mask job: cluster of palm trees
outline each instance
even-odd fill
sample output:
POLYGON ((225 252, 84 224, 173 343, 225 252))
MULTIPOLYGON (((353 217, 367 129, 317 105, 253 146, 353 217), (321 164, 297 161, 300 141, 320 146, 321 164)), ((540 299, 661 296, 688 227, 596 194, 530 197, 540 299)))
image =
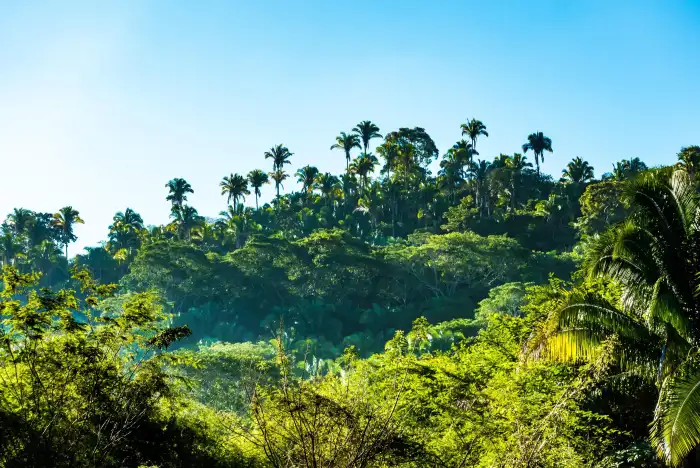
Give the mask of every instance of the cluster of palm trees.
POLYGON ((56 267, 60 266, 64 274, 67 273, 65 262, 68 257, 68 245, 78 239, 75 233, 75 225, 84 223, 78 211, 70 206, 66 206, 54 213, 44 213, 36 212, 23 208, 16 208, 8 215, 7 219, 0 227, 0 260, 3 265, 15 265, 24 270, 43 271, 50 280, 56 267), (59 246, 63 247, 62 253, 59 246))
MULTIPOLYGON (((365 192, 369 184, 369 178, 379 164, 377 157, 368 150, 371 140, 378 138, 385 138, 385 142, 376 149, 385 161, 383 172, 390 179, 392 171, 401 170, 406 188, 411 174, 415 168, 417 152, 413 142, 401 137, 399 132, 383 136, 375 123, 366 120, 361 122, 349 132, 341 132, 330 149, 343 151, 346 162, 346 177, 351 175, 359 178, 359 191, 365 192), (362 150, 358 156, 353 159, 352 152, 353 148, 362 150)), ((284 182, 289 176, 284 169, 285 165, 290 164, 290 158, 293 154, 282 144, 277 144, 264 153, 265 159, 272 159, 273 165, 272 172, 266 173, 259 169, 252 171, 245 177, 239 174, 232 174, 224 178, 220 184, 222 194, 227 196, 228 204, 233 203, 234 211, 240 201, 245 200, 245 196, 250 194, 249 186, 254 190, 257 209, 261 187, 270 181, 274 181, 278 199, 284 182)), ((484 123, 474 118, 461 125, 462 134, 468 136, 472 143, 461 140, 448 153, 446 162, 442 166, 454 175, 456 166, 461 166, 459 170, 464 175, 464 166, 472 163, 472 155, 478 155, 475 148, 479 136, 489 136, 484 123)), ((307 194, 316 189, 328 200, 342 179, 327 173, 321 173, 316 167, 307 165, 296 171, 297 181, 302 184, 302 192, 307 194)), ((342 185, 346 187, 353 185, 346 180, 342 185)), ((539 147, 534 147, 538 156, 541 152, 539 147)), ((549 148, 551 151, 551 140, 545 139, 550 142, 549 148)))
MULTIPOLYGON (((437 220, 446 207, 434 198, 441 192, 446 193, 446 204, 455 204, 466 194, 471 193, 479 216, 489 216, 494 210, 494 204, 505 195, 507 208, 514 210, 518 207, 525 176, 539 178, 539 165, 546 151, 552 152, 552 141, 541 132, 531 133, 522 147, 524 153, 534 152, 537 171, 533 176, 532 166, 523 154, 499 155, 493 161, 475 160, 477 143, 480 138, 489 136, 486 125, 475 117, 460 126, 463 139, 454 144, 442 158, 437 177, 431 176, 427 165, 438 156, 437 146, 423 128, 404 128, 382 135, 378 126, 370 120, 361 121, 349 132, 340 132, 330 150, 342 150, 346 163, 346 172, 338 176, 320 171, 317 167, 308 165, 298 169, 295 174, 302 187, 301 194, 308 201, 317 193, 324 206, 336 209, 336 201, 343 199, 343 216, 353 212, 381 214, 389 210, 391 216, 392 232, 396 232, 394 224, 404 217, 399 211, 430 213, 433 220, 437 220), (376 149, 377 156, 368 150, 373 139, 380 139, 384 140, 376 149), (373 181, 372 174, 380 167, 381 179, 373 181), (356 157, 352 150, 360 150, 356 157), (377 155, 383 159, 381 166, 377 155)), ((272 160, 272 171, 254 170, 245 175, 233 173, 223 178, 220 184, 221 193, 227 198, 231 213, 244 214, 243 203, 253 192, 257 211, 262 186, 274 181, 276 194, 275 204, 280 207, 283 184, 290 176, 285 169, 291 162, 292 153, 284 144, 277 144, 264 153, 264 158, 272 160)), ((167 199, 172 202, 173 229, 185 237, 203 221, 196 211, 184 203, 192 187, 183 179, 174 179, 167 184, 170 191, 167 199)), ((564 178, 582 184, 593 178, 592 168, 580 158, 576 158, 566 167, 564 178)))

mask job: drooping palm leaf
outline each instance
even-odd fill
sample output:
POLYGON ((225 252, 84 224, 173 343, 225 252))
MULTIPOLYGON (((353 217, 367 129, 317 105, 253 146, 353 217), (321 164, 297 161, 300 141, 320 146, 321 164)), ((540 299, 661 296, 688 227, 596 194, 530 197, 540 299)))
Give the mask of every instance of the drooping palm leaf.
POLYGON ((658 453, 673 466, 678 466, 689 452, 700 443, 700 384, 700 372, 696 368, 695 372, 689 372, 686 376, 674 378, 670 376, 664 381, 651 430, 651 440, 658 453))

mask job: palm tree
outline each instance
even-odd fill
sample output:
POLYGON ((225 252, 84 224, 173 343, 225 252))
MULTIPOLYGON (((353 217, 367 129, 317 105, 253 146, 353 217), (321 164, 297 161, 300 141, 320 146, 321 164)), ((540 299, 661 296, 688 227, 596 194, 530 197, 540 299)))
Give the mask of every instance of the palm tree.
POLYGON ((361 187, 362 193, 366 189, 369 174, 374 171, 375 166, 378 162, 376 157, 372 154, 361 153, 352 163, 349 168, 350 172, 354 173, 360 177, 361 187))
POLYGON ((134 249, 139 247, 139 235, 144 229, 144 225, 142 217, 136 212, 129 207, 123 212, 117 212, 113 218, 113 223, 109 227, 108 239, 109 237, 108 248, 112 254, 116 254, 119 250, 125 249, 130 256, 134 249))
POLYGON ((187 200, 187 193, 194 193, 194 192, 190 184, 183 178, 174 178, 164 186, 169 189, 169 193, 165 200, 170 201, 175 206, 182 207, 187 200))
POLYGON ((679 165, 685 168, 693 180, 700 169, 700 146, 690 146, 688 147, 681 148, 681 150, 678 154, 679 165))
POLYGON ((221 193, 223 195, 227 195, 227 201, 229 205, 233 200, 233 207, 236 208, 239 199, 245 200, 245 195, 249 195, 251 193, 248 189, 248 180, 244 177, 238 174, 231 174, 230 176, 224 177, 220 183, 221 193))
POLYGON ((275 183, 276 190, 278 199, 280 196, 280 185, 283 188, 282 182, 288 178, 288 174, 282 169, 277 170, 269 174, 270 177, 275 183))
POLYGON ((443 188, 447 189, 450 195, 452 202, 454 202, 456 198, 456 191, 459 185, 464 182, 463 169, 464 165, 461 156, 458 152, 449 150, 442 161, 440 161, 439 181, 443 188))
POLYGON ((328 172, 326 173, 318 175, 315 182, 315 188, 319 190, 323 198, 325 198, 329 205, 334 192, 338 191, 339 179, 335 176, 328 172))
POLYGON ((474 149, 476 148, 476 142, 479 136, 482 135, 488 137, 489 135, 486 130, 486 126, 479 120, 473 118, 466 123, 461 125, 462 135, 468 135, 471 141, 471 144, 474 149))
POLYGON ((589 181, 594 178, 594 171, 592 166, 586 161, 579 157, 575 157, 572 161, 568 163, 566 169, 563 170, 563 177, 576 184, 582 184, 589 181))
POLYGON ((362 141, 363 148, 363 152, 367 154, 368 147, 371 139, 377 138, 381 138, 383 136, 379 133, 379 129, 372 121, 366 120, 359 123, 352 131, 356 133, 362 141))
POLYGON ((48 240, 45 240, 40 243, 33 246, 29 252, 28 259, 32 267, 36 271, 40 271, 46 275, 47 283, 52 285, 53 281, 53 274, 57 267, 61 264, 60 257, 62 253, 61 249, 57 247, 55 243, 48 240))
POLYGON ((67 206, 62 208, 56 213, 53 216, 52 224, 56 229, 60 231, 60 238, 65 247, 65 251, 66 259, 68 259, 68 247, 69 243, 74 242, 77 238, 73 231, 75 224, 84 224, 84 221, 80 217, 79 212, 70 206, 67 206))
POLYGON ((8 216, 8 220, 10 224, 15 235, 20 235, 24 233, 30 226, 34 219, 34 214, 32 211, 22 208, 15 208, 12 213, 8 216))
POLYGON ((346 170, 348 170, 351 159, 351 150, 354 148, 360 148, 360 139, 358 135, 354 134, 346 134, 345 132, 341 132, 339 136, 336 139, 336 143, 330 147, 331 150, 336 149, 341 149, 345 152, 346 162, 346 170))
POLYGON ((252 187, 255 195, 256 203, 256 209, 258 209, 258 200, 261 195, 261 187, 269 182, 269 175, 260 169, 256 169, 249 172, 247 177, 251 187, 252 187))
POLYGON ((190 240, 191 236, 190 235, 192 230, 205 222, 203 217, 199 215, 196 209, 187 205, 179 206, 177 205, 172 208, 171 217, 174 218, 174 224, 177 230, 180 239, 186 239, 190 240))
POLYGON ((298 179, 296 180, 303 185, 302 192, 306 193, 306 194, 310 193, 313 189, 314 184, 319 173, 319 170, 313 166, 307 165, 297 170, 296 175, 298 179))
POLYGON ((282 170, 285 164, 291 164, 290 158, 293 154, 286 147, 281 144, 277 144, 279 145, 274 146, 268 151, 264 153, 265 159, 273 159, 273 171, 282 170))
POLYGON ((470 166, 470 172, 474 189, 476 205, 478 209, 480 218, 483 214, 485 208, 488 214, 489 203, 488 202, 488 185, 489 175, 492 169, 491 164, 487 161, 479 160, 470 166))
POLYGON ((628 160, 624 159, 618 162, 613 165, 613 171, 611 175, 612 178, 620 181, 632 178, 648 169, 647 165, 637 157, 628 160))
POLYGON ((384 143, 376 148, 378 154, 383 158, 385 162, 383 167, 380 173, 386 174, 388 179, 392 178, 391 177, 391 172, 396 169, 398 162, 398 145, 395 141, 391 140, 386 140, 384 143))
POLYGON ((138 231, 144 229, 144 223, 141 215, 130 208, 128 208, 123 212, 117 212, 113 218, 114 224, 112 225, 121 225, 126 227, 131 230, 138 231))
POLYGON ((520 178, 524 169, 532 166, 531 162, 527 162, 527 157, 519 153, 514 153, 514 155, 506 160, 505 166, 509 173, 510 187, 511 208, 515 210, 517 199, 517 189, 520 184, 520 178))
MULTIPOLYGON (((480 155, 474 148, 472 144, 464 140, 460 140, 459 142, 455 143, 448 153, 453 153, 455 158, 457 162, 461 164, 463 172, 463 167, 469 167, 473 160, 473 155, 480 155)), ((462 172, 462 177, 465 174, 462 172)))
POLYGON ((622 298, 619 304, 588 292, 573 291, 563 306, 552 314, 551 321, 556 326, 547 333, 540 349, 557 359, 579 359, 590 355, 604 341, 614 336, 616 344, 612 351, 621 370, 654 380, 660 388, 650 439, 660 455, 673 466, 678 465, 687 454, 700 443, 700 368, 695 347, 700 339, 700 304, 697 300, 700 266, 700 226, 697 222, 699 211, 697 196, 693 182, 685 171, 677 170, 671 173, 663 170, 644 174, 630 183, 624 198, 633 211, 628 220, 604 233, 591 247, 584 266, 590 278, 601 278, 619 284, 622 290, 622 298))
POLYGON ((2 256, 2 261, 3 265, 11 265, 14 261, 17 255, 22 252, 22 247, 21 245, 11 231, 5 230, 0 237, 0 253, 2 256))
POLYGON ((540 158, 544 163, 544 151, 553 152, 552 145, 552 140, 544 135, 542 132, 535 132, 527 136, 528 142, 522 145, 522 149, 526 154, 528 150, 532 150, 535 156, 535 160, 537 168, 537 174, 540 175, 540 158))
POLYGON ((357 180, 354 173, 348 171, 341 175, 340 179, 344 201, 346 208, 350 203, 350 198, 357 195, 357 180))
POLYGON ((252 219, 252 210, 249 208, 244 208, 240 205, 236 210, 230 205, 227 210, 219 213, 222 218, 217 221, 217 225, 226 236, 233 237, 235 247, 240 248, 242 244, 247 238, 256 225, 252 219))
POLYGON ((39 245, 44 241, 48 241, 60 243, 60 232, 53 225, 53 214, 49 213, 34 213, 33 218, 29 224, 26 231, 30 248, 31 247, 39 245))
POLYGON ((416 152, 413 144, 405 140, 400 140, 397 146, 397 158, 398 166, 403 170, 404 188, 407 192, 410 175, 417 164, 416 159, 416 152))

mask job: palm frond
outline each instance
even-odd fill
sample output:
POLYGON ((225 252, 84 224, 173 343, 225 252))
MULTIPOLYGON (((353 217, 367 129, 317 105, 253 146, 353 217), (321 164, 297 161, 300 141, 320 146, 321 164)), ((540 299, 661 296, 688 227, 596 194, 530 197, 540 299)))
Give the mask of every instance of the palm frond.
POLYGON ((680 378, 668 378, 664 381, 651 430, 651 442, 659 454, 672 466, 678 466, 692 449, 700 443, 700 420, 697 416, 700 412, 700 372, 697 371, 680 378))

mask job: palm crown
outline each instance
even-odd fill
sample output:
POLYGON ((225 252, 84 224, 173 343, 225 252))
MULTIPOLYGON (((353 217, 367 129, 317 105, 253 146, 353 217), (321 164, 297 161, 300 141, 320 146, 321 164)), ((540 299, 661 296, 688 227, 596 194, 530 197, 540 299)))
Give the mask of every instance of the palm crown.
POLYGON ((379 127, 368 119, 359 123, 352 131, 356 133, 362 141, 363 148, 363 152, 366 153, 371 139, 378 138, 382 138, 382 136, 379 132, 379 127))
POLYGON ((68 258, 68 244, 75 241, 77 238, 73 231, 75 224, 84 224, 84 222, 81 218, 78 211, 69 206, 61 208, 53 217, 52 225, 60 231, 61 240, 65 246, 66 258, 68 258))
POLYGON ((320 171, 314 166, 307 165, 297 170, 296 174, 298 182, 302 184, 303 188, 302 189, 303 192, 308 193, 312 191, 314 183, 320 171))
POLYGON ((341 132, 339 136, 336 139, 336 143, 330 147, 331 150, 336 149, 340 149, 344 151, 346 159, 346 169, 349 169, 349 164, 351 160, 351 150, 354 148, 360 148, 360 139, 358 135, 354 134, 346 134, 345 132, 341 132))
POLYGON ((374 171, 375 166, 378 162, 376 157, 372 154, 361 153, 352 163, 349 168, 350 172, 356 174, 360 177, 361 187, 364 190, 367 184, 367 180, 370 173, 374 171))
POLYGON ((255 195, 256 201, 256 209, 258 206, 258 199, 261 195, 260 188, 265 184, 269 182, 269 175, 260 169, 256 169, 249 172, 247 177, 251 187, 252 187, 255 195))
POLYGON ((579 157, 575 157, 572 161, 568 163, 566 169, 563 170, 563 176, 567 179, 574 183, 584 183, 594 178, 594 171, 592 166, 586 161, 579 157))
POLYGON ((489 135, 487 131, 485 126, 482 121, 473 118, 467 122, 461 125, 462 135, 468 135, 474 148, 476 147, 476 142, 479 136, 482 135, 488 137, 489 135))
POLYGON ((532 150, 535 156, 535 161, 539 175, 540 169, 540 160, 544 162, 544 151, 553 152, 552 145, 552 140, 541 132, 535 132, 527 136, 528 142, 522 145, 522 149, 526 154, 528 150, 532 150))
POLYGON ((224 177, 220 183, 221 193, 223 195, 227 195, 227 200, 229 204, 233 201, 233 207, 236 208, 239 199, 245 200, 245 195, 249 195, 250 191, 248 189, 248 180, 240 174, 231 174, 230 176, 224 177))
POLYGON ((190 193, 194 193, 194 192, 191 186, 185 179, 181 178, 174 178, 167 183, 165 187, 169 189, 169 193, 165 200, 170 201, 174 205, 182 206, 187 199, 187 194, 190 193))
POLYGON ((269 151, 264 152, 265 159, 273 159, 273 171, 281 170, 285 164, 291 164, 290 157, 294 154, 289 151, 289 149, 281 144, 273 146, 269 151))
POLYGON ((279 199, 280 193, 280 187, 284 188, 283 187, 282 182, 289 177, 287 173, 283 169, 279 169, 269 174, 270 178, 275 182, 277 196, 279 199))

